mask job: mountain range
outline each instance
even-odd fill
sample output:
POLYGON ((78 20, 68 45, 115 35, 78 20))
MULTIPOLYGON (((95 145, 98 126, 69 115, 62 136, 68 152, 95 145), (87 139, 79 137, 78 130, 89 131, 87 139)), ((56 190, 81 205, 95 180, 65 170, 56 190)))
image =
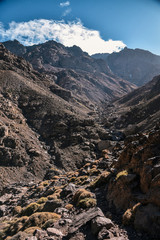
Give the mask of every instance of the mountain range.
POLYGON ((92 105, 101 103, 105 99, 107 100, 117 97, 121 96, 132 90, 136 88, 135 84, 131 84, 121 78, 118 77, 113 74, 105 61, 100 59, 96 60, 91 57, 86 53, 82 51, 79 47, 75 46, 69 48, 62 45, 54 41, 49 41, 43 44, 27 47, 23 46, 17 41, 9 41, 3 43, 11 52, 17 55, 22 57, 26 60, 30 62, 34 68, 41 73, 45 74, 51 79, 58 85, 63 88, 71 92, 73 96, 80 104, 84 104, 87 108, 93 109, 92 105))
POLYGON ((121 51, 117 53, 115 52, 111 54, 97 54, 92 56, 97 59, 101 59, 105 60, 112 71, 113 73, 122 78, 138 86, 142 86, 143 85, 149 81, 155 76, 160 74, 160 56, 153 54, 150 52, 145 50, 139 49, 130 49, 126 47, 121 51))
POLYGON ((94 240, 110 239, 115 240, 139 240, 160 239, 160 224, 159 220, 160 212, 159 190, 160 168, 160 150, 159 146, 160 136, 160 88, 159 57, 143 50, 137 49, 125 49, 118 53, 90 56, 77 46, 67 47, 54 41, 28 47, 24 46, 16 40, 0 43, 0 239, 5 240, 94 240))

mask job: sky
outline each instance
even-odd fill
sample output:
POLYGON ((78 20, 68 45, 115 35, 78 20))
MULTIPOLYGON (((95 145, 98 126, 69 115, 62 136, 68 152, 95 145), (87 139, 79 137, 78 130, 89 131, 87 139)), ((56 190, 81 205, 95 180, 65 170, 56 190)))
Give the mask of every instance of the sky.
POLYGON ((77 45, 90 54, 101 53, 110 53, 119 51, 125 47, 132 48, 138 48, 145 49, 160 55, 160 0, 63 0, 0 0, 0 42, 16 39, 26 46, 42 43, 49 40, 54 40, 68 46, 77 45))

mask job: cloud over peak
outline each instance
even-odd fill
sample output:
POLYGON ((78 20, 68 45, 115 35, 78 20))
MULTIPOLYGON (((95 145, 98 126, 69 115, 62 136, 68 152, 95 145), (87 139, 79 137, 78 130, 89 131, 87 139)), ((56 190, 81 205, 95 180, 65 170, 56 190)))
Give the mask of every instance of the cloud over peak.
POLYGON ((121 41, 115 41, 111 39, 107 41, 103 40, 100 35, 99 31, 89 29, 83 26, 83 25, 80 21, 74 22, 68 22, 51 20, 41 19, 39 20, 34 20, 27 22, 19 22, 21 23, 12 22, 9 24, 9 28, 7 29, 4 28, 2 23, 0 21, 0 41, 12 40, 16 39, 24 45, 28 46, 45 42, 49 40, 54 40, 63 44, 69 47, 76 45, 80 47, 84 51, 88 52, 89 54, 100 53, 110 53, 119 51, 125 47, 125 44, 121 41))

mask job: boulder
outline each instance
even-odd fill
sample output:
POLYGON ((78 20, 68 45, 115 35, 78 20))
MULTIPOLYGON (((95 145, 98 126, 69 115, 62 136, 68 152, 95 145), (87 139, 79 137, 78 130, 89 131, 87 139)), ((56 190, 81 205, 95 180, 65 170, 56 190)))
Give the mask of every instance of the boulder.
POLYGON ((113 222, 109 219, 104 217, 98 217, 94 218, 91 222, 91 226, 92 232, 95 236, 104 226, 107 230, 114 226, 113 222))
POLYGON ((104 215, 100 208, 92 208, 87 211, 81 213, 75 216, 73 219, 71 227, 69 229, 69 233, 75 233, 77 230, 88 222, 97 217, 104 217, 104 215))
POLYGON ((99 144, 96 146, 98 146, 98 150, 101 151, 105 149, 108 149, 111 145, 111 141, 107 140, 103 140, 97 143, 99 144))
POLYGON ((149 204, 145 206, 141 206, 140 209, 139 207, 135 215, 134 225, 136 230, 139 231, 143 231, 149 234, 154 238, 152 239, 160 239, 160 230, 159 232, 160 226, 160 212, 159 208, 153 205, 153 204, 149 204))
POLYGON ((76 191, 76 188, 75 184, 71 183, 69 183, 62 191, 60 195, 61 195, 62 198, 68 196, 69 195, 73 196, 76 191))

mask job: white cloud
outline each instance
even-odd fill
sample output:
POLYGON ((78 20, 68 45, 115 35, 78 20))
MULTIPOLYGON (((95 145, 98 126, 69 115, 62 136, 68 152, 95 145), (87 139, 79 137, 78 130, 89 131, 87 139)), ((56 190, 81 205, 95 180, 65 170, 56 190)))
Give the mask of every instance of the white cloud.
POLYGON ((69 9, 66 9, 62 15, 62 17, 64 17, 68 15, 70 12, 71 14, 72 9, 71 11, 71 8, 67 8, 69 9))
POLYGON ((63 21, 57 21, 51 20, 42 19, 38 20, 34 20, 27 22, 22 22, 18 23, 14 22, 10 22, 8 30, 7 28, 6 30, 0 22, 0 41, 12 40, 16 39, 23 44, 28 46, 45 42, 49 40, 54 40, 63 44, 69 47, 76 45, 80 47, 84 51, 88 52, 89 54, 100 53, 108 53, 117 52, 124 48, 125 44, 121 41, 115 41, 111 39, 107 41, 103 40, 100 35, 99 31, 89 29, 83 26, 83 25, 80 21, 74 22, 70 22, 66 23, 63 21))
POLYGON ((70 2, 68 1, 64 2, 61 2, 60 5, 62 7, 66 7, 70 6, 70 2))

